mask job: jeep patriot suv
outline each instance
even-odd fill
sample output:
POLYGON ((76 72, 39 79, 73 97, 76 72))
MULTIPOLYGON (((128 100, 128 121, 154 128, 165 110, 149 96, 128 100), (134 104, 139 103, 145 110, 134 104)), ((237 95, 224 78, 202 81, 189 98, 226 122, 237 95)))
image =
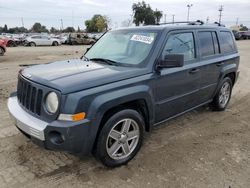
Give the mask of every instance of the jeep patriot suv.
POLYGON ((196 108, 208 104, 214 111, 223 111, 228 105, 233 87, 238 77, 239 56, 232 32, 224 27, 214 25, 188 24, 182 25, 165 25, 128 28, 109 31, 94 44, 81 58, 34 66, 21 70, 18 75, 17 92, 12 93, 8 101, 8 108, 17 128, 35 143, 48 149, 61 150, 80 155, 94 154, 103 164, 113 167, 125 164, 136 155, 142 144, 144 131, 149 132, 155 126, 196 108))

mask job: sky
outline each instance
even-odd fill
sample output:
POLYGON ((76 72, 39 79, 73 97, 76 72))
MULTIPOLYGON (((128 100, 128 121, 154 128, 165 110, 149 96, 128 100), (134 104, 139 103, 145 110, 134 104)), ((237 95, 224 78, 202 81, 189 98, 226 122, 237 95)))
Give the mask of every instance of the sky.
MULTIPOLYGON (((22 23, 26 28, 30 28, 35 22, 39 22, 49 28, 54 27, 58 29, 61 27, 61 20, 62 20, 64 28, 69 26, 80 27, 81 29, 85 28, 84 22, 89 19, 95 14, 107 15, 111 20, 111 26, 114 28, 122 26, 122 22, 131 19, 132 11, 132 4, 139 2, 132 0, 73 0, 6 0, 0 0, 0 26, 8 25, 8 27, 21 27, 22 23)), ((227 26, 235 25, 238 17, 238 23, 246 25, 250 28, 250 0, 192 0, 188 1, 178 0, 145 0, 146 3, 150 5, 153 10, 157 9, 166 14, 166 21, 171 23, 174 14, 175 21, 187 21, 188 3, 193 5, 190 9, 190 20, 201 20, 206 21, 208 17, 211 24, 219 19, 219 10, 220 5, 223 5, 222 22, 227 26)), ((165 21, 164 15, 161 21, 165 21)))

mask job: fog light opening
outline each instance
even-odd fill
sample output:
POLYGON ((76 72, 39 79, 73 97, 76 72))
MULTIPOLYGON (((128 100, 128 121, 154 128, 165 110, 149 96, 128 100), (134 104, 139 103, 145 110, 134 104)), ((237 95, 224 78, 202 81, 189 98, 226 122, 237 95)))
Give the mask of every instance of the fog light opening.
POLYGON ((52 144, 61 145, 63 142, 64 144, 64 138, 61 133, 60 133, 56 131, 51 131, 49 134, 49 138, 50 142, 54 143, 52 144))

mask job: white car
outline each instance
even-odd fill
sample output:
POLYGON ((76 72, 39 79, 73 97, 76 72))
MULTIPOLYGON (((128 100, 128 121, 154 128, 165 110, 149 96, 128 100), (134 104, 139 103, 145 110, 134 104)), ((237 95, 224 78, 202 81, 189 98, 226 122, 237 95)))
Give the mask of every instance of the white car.
POLYGON ((56 46, 61 45, 61 41, 59 39, 46 36, 39 35, 35 35, 33 36, 27 37, 25 41, 25 45, 32 46, 56 46))

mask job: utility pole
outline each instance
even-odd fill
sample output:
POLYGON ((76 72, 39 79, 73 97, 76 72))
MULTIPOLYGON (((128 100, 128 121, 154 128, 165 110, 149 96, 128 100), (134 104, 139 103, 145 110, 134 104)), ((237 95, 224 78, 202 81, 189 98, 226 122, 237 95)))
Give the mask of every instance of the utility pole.
POLYGON ((168 15, 164 14, 164 23, 166 23, 166 16, 168 15))
POLYGON ((24 24, 23 17, 21 17, 22 28, 23 27, 24 29, 24 24))
POLYGON ((172 23, 176 22, 175 21, 175 15, 173 13, 172 18, 172 23))
POLYGON ((63 30, 63 19, 60 19, 61 23, 61 30, 63 30))
POLYGON ((238 26, 239 18, 237 18, 236 21, 236 26, 238 26))
POLYGON ((223 10, 223 5, 220 6, 218 11, 220 12, 219 15, 219 24, 221 24, 222 12, 224 9, 223 10))
POLYGON ((187 7, 188 8, 187 21, 189 21, 190 11, 190 10, 193 5, 194 4, 188 4, 187 7))
POLYGON ((207 25, 209 22, 209 17, 207 17, 206 22, 207 25))
POLYGON ((74 11, 72 9, 72 26, 74 29, 74 11))

